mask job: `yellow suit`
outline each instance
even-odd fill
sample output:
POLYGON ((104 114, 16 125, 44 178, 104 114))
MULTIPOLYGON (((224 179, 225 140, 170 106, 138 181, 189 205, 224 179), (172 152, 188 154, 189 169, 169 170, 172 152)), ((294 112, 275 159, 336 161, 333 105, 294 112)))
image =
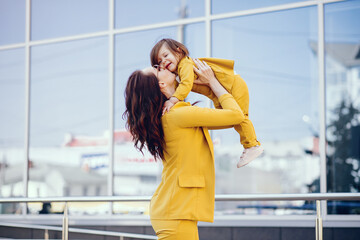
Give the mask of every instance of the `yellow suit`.
MULTIPOLYGON (((234 74, 234 61, 232 60, 213 58, 199 58, 199 60, 206 62, 212 69, 217 79, 230 94, 232 94, 245 116, 245 120, 233 128, 239 133, 242 145, 246 148, 254 147, 261 144, 257 140, 254 127, 248 116, 249 104, 249 94, 247 86, 244 80, 240 76, 234 74)), ((195 65, 194 61, 189 57, 185 57, 180 60, 177 70, 180 82, 173 96, 180 100, 184 100, 191 90, 204 95, 210 98, 213 102, 216 108, 221 108, 219 101, 210 88, 204 85, 193 84, 194 80, 198 78, 193 69, 195 65)))
POLYGON ((224 94, 218 99, 223 109, 213 109, 196 107, 184 102, 179 102, 167 113, 162 117, 162 121, 164 132, 164 136, 166 144, 164 153, 162 179, 152 198, 150 206, 150 216, 151 220, 165 220, 180 219, 213 222, 214 212, 215 180, 213 145, 207 128, 221 128, 230 127, 238 124, 244 120, 244 116, 240 108, 233 98, 230 94, 224 94))

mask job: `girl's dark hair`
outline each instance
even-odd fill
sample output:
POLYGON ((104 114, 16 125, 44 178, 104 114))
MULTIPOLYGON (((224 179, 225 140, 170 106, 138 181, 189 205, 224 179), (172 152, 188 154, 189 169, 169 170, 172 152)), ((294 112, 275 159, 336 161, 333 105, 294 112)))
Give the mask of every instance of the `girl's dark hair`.
POLYGON ((166 44, 170 51, 175 55, 179 55, 180 59, 181 59, 184 57, 189 55, 189 52, 185 45, 175 40, 169 38, 166 38, 162 39, 158 42, 155 45, 152 49, 150 54, 150 58, 152 66, 158 64, 158 56, 160 48, 165 44, 166 44))
POLYGON ((164 159, 164 146, 165 148, 164 134, 161 120, 163 105, 166 100, 167 100, 160 90, 157 77, 151 73, 145 73, 139 70, 137 70, 131 74, 126 85, 125 96, 125 101, 126 109, 122 117, 126 119, 126 127, 132 135, 134 142, 134 146, 142 152, 145 145, 151 154, 154 156, 155 160, 159 158, 164 159))

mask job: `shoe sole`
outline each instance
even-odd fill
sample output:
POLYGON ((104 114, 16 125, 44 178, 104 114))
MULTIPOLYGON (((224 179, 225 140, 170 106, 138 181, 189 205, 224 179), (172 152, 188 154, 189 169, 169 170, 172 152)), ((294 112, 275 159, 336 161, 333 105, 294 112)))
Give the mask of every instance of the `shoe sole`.
POLYGON ((264 153, 264 149, 262 149, 262 151, 253 156, 254 157, 245 162, 241 162, 241 165, 240 162, 237 164, 237 168, 241 168, 241 167, 245 166, 255 159, 260 156, 264 153))

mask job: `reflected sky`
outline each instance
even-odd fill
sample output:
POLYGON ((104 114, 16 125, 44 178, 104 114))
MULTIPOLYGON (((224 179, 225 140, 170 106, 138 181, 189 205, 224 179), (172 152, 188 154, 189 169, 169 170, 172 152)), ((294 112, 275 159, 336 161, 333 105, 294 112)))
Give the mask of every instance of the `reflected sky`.
POLYGON ((102 31, 108 30, 108 1, 96 0, 75 0, 77 1, 69 0, 53 1, 41 0, 31 0, 31 15, 31 40, 38 40, 88 33, 102 31))
POLYGON ((177 20, 182 14, 189 18, 204 16, 205 10, 204 5, 205 1, 201 0, 194 0, 190 1, 178 0, 173 1, 163 0, 150 1, 148 0, 138 0, 134 1, 122 0, 115 0, 115 27, 118 28, 130 27, 139 25, 152 24, 161 22, 172 21, 177 20))
POLYGON ((25 40, 25 0, 0 0, 0 45, 10 44, 24 42, 25 40))

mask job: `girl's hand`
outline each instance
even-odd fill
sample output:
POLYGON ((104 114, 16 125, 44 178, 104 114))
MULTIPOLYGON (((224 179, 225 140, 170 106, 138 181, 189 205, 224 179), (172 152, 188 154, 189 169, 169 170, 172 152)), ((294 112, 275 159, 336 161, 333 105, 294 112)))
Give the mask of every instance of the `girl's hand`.
POLYGON ((179 101, 176 97, 170 97, 170 99, 166 101, 165 102, 163 108, 163 110, 162 115, 163 115, 167 112, 169 112, 172 107, 179 101))
POLYGON ((166 114, 165 113, 170 111, 170 109, 175 105, 170 101, 168 100, 164 103, 162 115, 166 114))
POLYGON ((210 85, 210 81, 217 81, 213 72, 213 71, 207 63, 199 60, 198 59, 194 59, 194 63, 195 63, 197 67, 193 66, 193 68, 195 72, 198 76, 198 79, 194 80, 195 85, 196 84, 205 85, 209 86, 210 85))

